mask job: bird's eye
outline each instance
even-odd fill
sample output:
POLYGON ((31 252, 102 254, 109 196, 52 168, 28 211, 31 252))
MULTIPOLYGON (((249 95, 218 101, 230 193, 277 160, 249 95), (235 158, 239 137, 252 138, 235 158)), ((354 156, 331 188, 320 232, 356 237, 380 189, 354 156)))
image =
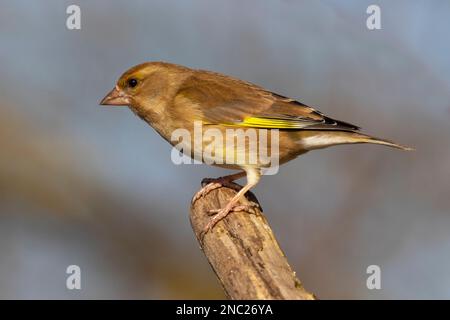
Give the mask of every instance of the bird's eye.
POLYGON ((132 88, 136 87, 138 83, 137 79, 134 78, 130 78, 127 82, 128 86, 132 88))

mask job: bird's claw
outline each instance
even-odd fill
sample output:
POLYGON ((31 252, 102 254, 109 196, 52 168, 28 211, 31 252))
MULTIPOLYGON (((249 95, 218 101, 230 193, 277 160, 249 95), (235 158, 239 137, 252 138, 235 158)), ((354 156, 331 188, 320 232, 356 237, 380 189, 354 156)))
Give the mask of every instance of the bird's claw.
POLYGON ((200 236, 200 241, 203 247, 204 239, 205 235, 221 220, 226 217, 229 213, 233 212, 237 212, 241 211, 249 213, 255 213, 254 208, 258 208, 260 207, 258 203, 249 200, 247 204, 241 205, 236 205, 219 209, 212 209, 207 211, 207 215, 213 216, 206 225, 200 233, 199 238, 200 236))
POLYGON ((217 182, 221 180, 220 178, 203 178, 201 182, 201 186, 204 187, 209 184, 213 182, 217 182))
POLYGON ((227 187, 234 190, 239 191, 242 187, 237 184, 234 183, 223 178, 205 178, 201 181, 202 189, 197 192, 192 199, 191 203, 193 204, 198 200, 202 198, 208 194, 212 191, 221 187, 227 187))
POLYGON ((211 182, 203 186, 203 180, 202 182, 202 189, 197 192, 194 196, 191 202, 193 204, 198 200, 202 198, 212 191, 222 186, 223 185, 217 182, 211 182))
MULTIPOLYGON (((252 201, 248 201, 248 204, 242 205, 237 205, 231 208, 227 214, 231 212, 237 212, 242 211, 246 212, 253 213, 253 208, 258 208, 260 207, 258 203, 252 201)), ((212 216, 219 214, 222 209, 211 209, 207 211, 207 215, 212 216)))

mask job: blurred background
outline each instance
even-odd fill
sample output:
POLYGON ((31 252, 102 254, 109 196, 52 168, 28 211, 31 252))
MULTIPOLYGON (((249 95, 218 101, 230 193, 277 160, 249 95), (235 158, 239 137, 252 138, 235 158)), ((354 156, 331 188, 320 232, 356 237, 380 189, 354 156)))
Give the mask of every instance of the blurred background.
POLYGON ((310 105, 333 117, 359 125, 369 133, 415 147, 417 151, 408 153, 372 145, 342 146, 311 152, 283 166, 277 175, 263 177, 255 192, 284 251, 306 288, 322 299, 450 298, 450 82, 449 1, 406 1, 324 0, 294 1, 164 1, 36 1, 0 0, 0 298, 125 299, 208 299, 225 298, 221 288, 195 240, 187 217, 191 196, 199 189, 201 179, 231 172, 205 166, 175 166, 170 159, 171 147, 127 108, 102 108, 98 104, 124 70, 143 61, 160 60, 225 73, 257 84, 310 105), (66 290, 66 266, 80 265, 82 290, 66 290), (381 30, 366 29, 366 9, 371 3, 381 6, 381 30), (73 3, 81 7, 81 30, 66 29, 66 8, 73 3), (366 289, 366 268, 373 264, 381 266, 381 290, 366 289))

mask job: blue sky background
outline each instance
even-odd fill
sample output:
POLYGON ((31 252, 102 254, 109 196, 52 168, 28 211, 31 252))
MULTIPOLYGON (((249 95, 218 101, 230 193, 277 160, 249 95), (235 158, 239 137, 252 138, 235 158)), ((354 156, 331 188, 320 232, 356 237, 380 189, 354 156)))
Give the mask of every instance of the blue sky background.
POLYGON ((158 60, 226 73, 263 86, 278 93, 296 98, 335 118, 360 125, 366 132, 417 147, 413 154, 376 146, 342 146, 310 153, 282 167, 278 175, 263 178, 255 191, 277 236, 294 269, 307 288, 321 298, 389 299, 394 298, 450 298, 450 177, 450 117, 449 2, 445 1, 182 1, 0 1, 0 144, 2 151, 0 169, 0 298, 222 298, 221 288, 199 250, 188 221, 188 204, 203 177, 224 175, 227 171, 205 166, 175 166, 170 159, 170 146, 126 108, 104 108, 97 105, 123 71, 140 62, 158 60), (74 292, 65 289, 65 268, 72 263, 82 267, 83 290, 74 292), (381 6, 382 30, 369 31, 365 25, 366 9, 371 3, 381 6), (382 269, 382 290, 369 291, 366 287, 366 268, 375 263, 382 269), (66 6, 77 3, 81 8, 82 30, 66 30, 66 6))

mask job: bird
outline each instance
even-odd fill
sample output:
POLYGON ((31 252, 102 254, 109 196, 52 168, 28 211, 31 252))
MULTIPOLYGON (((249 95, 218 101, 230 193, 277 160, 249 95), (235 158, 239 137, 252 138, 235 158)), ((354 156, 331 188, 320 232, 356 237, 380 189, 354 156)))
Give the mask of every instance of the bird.
POLYGON ((362 133, 359 127, 350 123, 334 119, 299 101, 273 92, 258 85, 216 72, 190 68, 167 62, 156 61, 142 63, 131 68, 120 76, 115 86, 101 101, 100 105, 117 106, 127 106, 139 117, 155 129, 158 134, 183 153, 192 158, 198 158, 208 164, 239 171, 229 175, 212 179, 205 179, 201 189, 192 199, 193 203, 213 190, 222 186, 236 186, 233 182, 246 176, 247 181, 222 209, 212 210, 213 216, 205 226, 202 233, 202 238, 221 220, 231 212, 244 210, 259 205, 251 201, 244 205, 238 205, 248 191, 259 183, 263 171, 272 164, 260 160, 258 156, 264 151, 273 155, 277 160, 277 165, 281 165, 309 151, 337 145, 366 143, 382 145, 403 150, 414 150, 412 148, 366 134, 362 133), (173 134, 178 128, 195 135, 195 124, 200 124, 206 128, 224 136, 231 132, 233 139, 238 135, 246 134, 246 130, 259 130, 278 137, 276 144, 268 142, 261 148, 250 148, 249 142, 242 147, 235 144, 212 143, 212 139, 200 138, 200 144, 193 141, 180 143, 179 139, 173 139, 173 134), (241 161, 220 161, 226 154, 234 160, 240 156, 241 161), (202 151, 209 147, 210 152, 206 157, 202 151), (256 156, 256 160, 250 161, 251 156, 256 156))

